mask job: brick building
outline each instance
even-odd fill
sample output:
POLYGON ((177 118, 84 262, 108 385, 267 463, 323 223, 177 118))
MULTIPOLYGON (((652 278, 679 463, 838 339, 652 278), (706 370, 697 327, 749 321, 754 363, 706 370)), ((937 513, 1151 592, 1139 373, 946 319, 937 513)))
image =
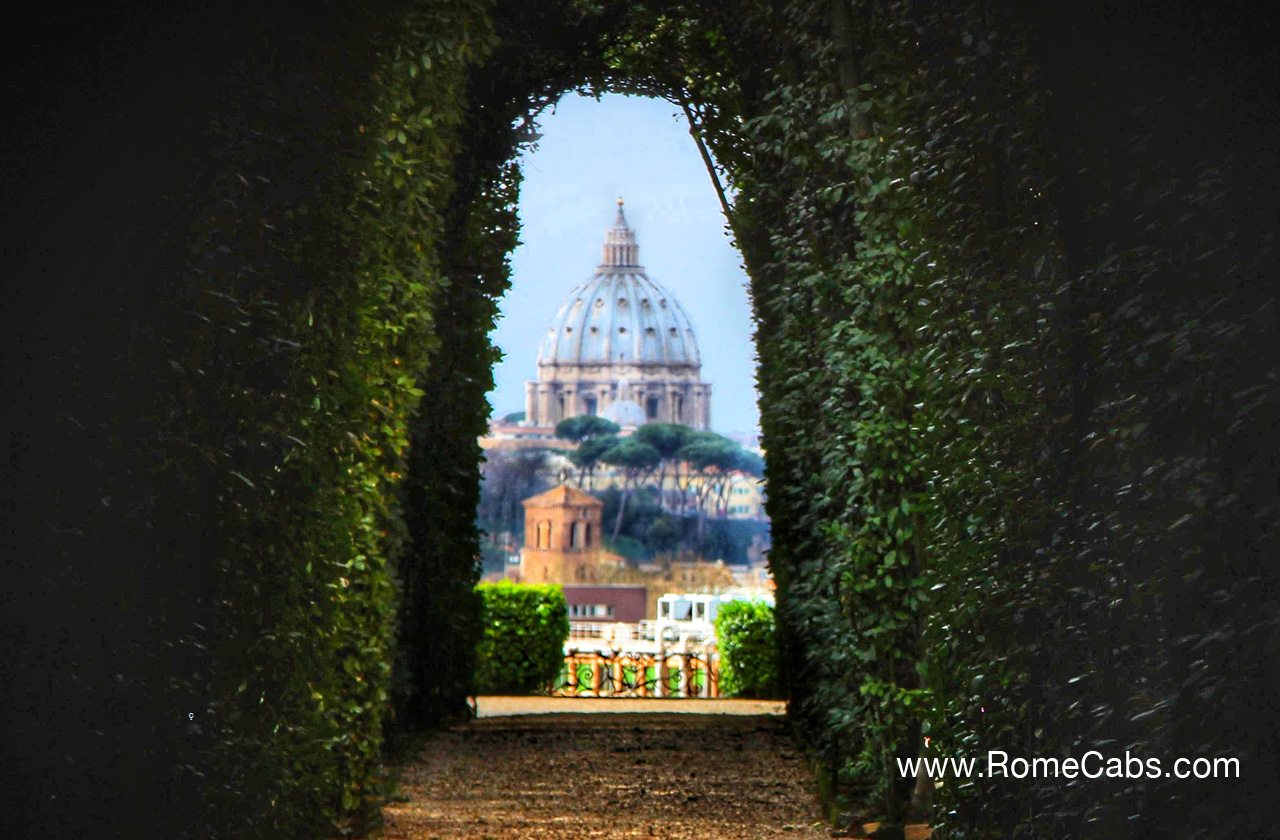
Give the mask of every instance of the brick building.
POLYGON ((599 582, 601 569, 625 563, 625 559, 604 551, 601 540, 603 501, 565 484, 522 501, 525 512, 525 536, 518 578, 529 583, 583 584, 599 582))
POLYGON ((565 584, 563 588, 571 622, 621 622, 634 624, 647 618, 647 591, 644 585, 571 585, 565 584))

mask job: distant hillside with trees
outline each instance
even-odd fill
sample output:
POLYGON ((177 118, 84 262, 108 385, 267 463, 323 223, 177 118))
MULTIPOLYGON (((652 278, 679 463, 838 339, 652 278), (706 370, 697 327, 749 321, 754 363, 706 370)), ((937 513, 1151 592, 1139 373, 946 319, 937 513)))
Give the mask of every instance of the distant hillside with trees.
POLYGON ((736 442, 714 432, 694 430, 678 424, 658 423, 643 425, 630 436, 619 436, 619 426, 598 415, 568 418, 556 426, 556 437, 578 444, 577 448, 563 454, 547 449, 487 452, 477 516, 477 526, 489 536, 481 547, 485 572, 502 569, 507 555, 521 546, 525 520, 520 501, 552 487, 562 476, 605 502, 603 518, 608 549, 640 563, 664 554, 687 553, 732 564, 747 564, 749 547, 758 535, 768 540, 768 522, 707 517, 706 510, 716 504, 725 507, 734 482, 745 475, 757 478, 763 475, 763 460, 736 442), (601 470, 612 470, 620 486, 599 487, 601 470))

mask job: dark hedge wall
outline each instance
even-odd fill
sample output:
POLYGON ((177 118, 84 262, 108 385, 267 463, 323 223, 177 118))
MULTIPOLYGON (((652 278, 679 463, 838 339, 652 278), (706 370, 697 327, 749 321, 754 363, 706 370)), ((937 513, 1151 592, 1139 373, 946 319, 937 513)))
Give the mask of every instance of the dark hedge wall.
POLYGON ((476 439, 493 353, 485 338, 515 235, 512 119, 574 87, 662 94, 685 105, 709 159, 753 285, 782 661, 794 719, 841 802, 898 820, 912 791, 891 769, 929 734, 942 755, 1079 755, 1089 748, 1159 757, 1228 755, 1242 760, 1241 780, 949 781, 931 812, 941 838, 1262 834, 1277 789, 1276 692, 1266 670, 1279 641, 1275 574, 1277 393, 1275 247, 1275 62, 1267 16, 1244 4, 1027 7, 999 2, 411 2, 321 3, 301 16, 267 2, 185 12, 136 4, 79 14, 50 10, 9 33, 4 154, 10 236, 3 384, 13 404, 5 506, 14 559, 0 618, 14 678, 3 687, 5 803, 38 836, 316 836, 376 819, 383 724, 417 726, 461 710, 474 634, 476 439))
POLYGON ((1256 80, 1274 77, 1274 62, 1242 14, 1090 5, 1029 10, 997 3, 786 4, 764 112, 745 124, 754 157, 737 171, 736 229, 754 281, 774 551, 793 715, 817 750, 841 798, 893 820, 905 818, 912 780, 895 781, 894 758, 916 755, 927 732, 938 755, 1080 756, 1089 749, 1148 757, 1239 756, 1242 780, 948 780, 933 815, 941 836, 1215 836, 1264 832, 1259 802, 1278 790, 1271 720, 1280 704, 1263 665, 1277 638, 1274 568, 1264 560, 1275 531, 1276 355, 1265 347, 1276 316, 1274 233, 1266 231, 1263 195, 1275 186, 1274 101, 1256 80))
MULTIPOLYGON (((377 820, 380 742, 390 703, 395 595, 393 564, 413 542, 396 505, 412 414, 442 338, 431 312, 447 294, 449 208, 466 102, 467 70, 495 46, 481 3, 320 4, 303 14, 268 3, 193 13, 135 6, 32 21, 18 56, 48 71, 18 70, 7 93, 34 97, 13 105, 7 152, 33 210, 12 275, 24 286, 5 357, 5 386, 19 397, 25 436, 12 450, 24 548, 15 585, 6 588, 5 639, 18 679, 5 689, 5 767, 20 780, 6 787, 19 836, 318 837, 377 820)), ((510 194, 491 190, 484 216, 490 220, 510 194)), ((490 359, 479 353, 467 369, 482 378, 490 359)), ((461 576, 455 568, 427 568, 445 583, 461 576)), ((463 533, 432 545, 454 553, 463 533)))

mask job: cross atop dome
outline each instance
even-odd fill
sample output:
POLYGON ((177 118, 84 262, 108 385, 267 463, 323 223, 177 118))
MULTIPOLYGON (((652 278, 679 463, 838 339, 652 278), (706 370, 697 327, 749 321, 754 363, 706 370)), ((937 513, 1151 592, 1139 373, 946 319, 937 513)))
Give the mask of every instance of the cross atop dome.
POLYGON ((617 200, 618 209, 613 228, 608 229, 602 251, 602 261, 597 270, 601 272, 607 272, 611 269, 619 267, 638 267, 638 248, 634 231, 628 225, 623 210, 624 201, 620 196, 617 200))

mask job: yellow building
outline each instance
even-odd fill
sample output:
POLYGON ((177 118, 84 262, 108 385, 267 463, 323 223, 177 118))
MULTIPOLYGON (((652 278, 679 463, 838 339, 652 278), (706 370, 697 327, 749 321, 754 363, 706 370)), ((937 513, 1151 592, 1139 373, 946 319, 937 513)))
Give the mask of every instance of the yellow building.
POLYGON ((745 519, 762 520, 768 517, 764 508, 765 500, 765 485, 763 480, 746 474, 735 481, 728 495, 726 514, 730 519, 745 519))

